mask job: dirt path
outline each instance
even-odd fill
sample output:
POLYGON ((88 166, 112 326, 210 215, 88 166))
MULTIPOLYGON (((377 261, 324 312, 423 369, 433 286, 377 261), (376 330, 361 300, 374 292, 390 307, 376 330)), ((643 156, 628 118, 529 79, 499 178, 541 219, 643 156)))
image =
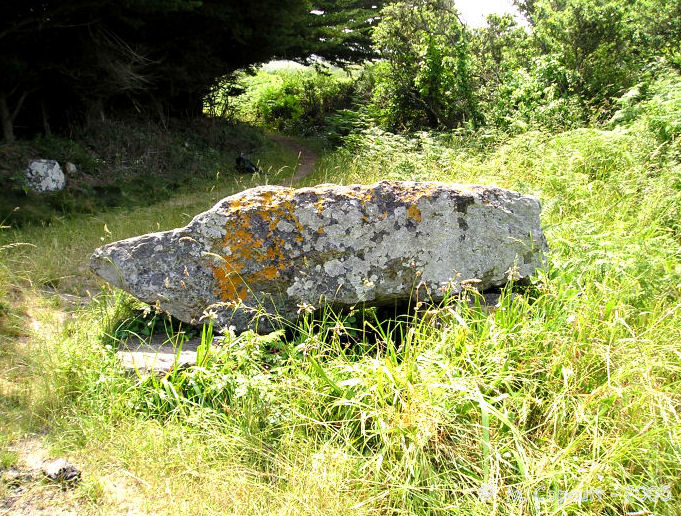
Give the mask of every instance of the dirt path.
POLYGON ((126 514, 132 516, 142 516, 148 514, 157 514, 143 511, 145 500, 145 488, 151 487, 147 482, 121 467, 110 467, 110 472, 103 474, 98 472, 93 476, 86 466, 79 481, 70 483, 46 478, 42 468, 53 461, 40 436, 30 435, 8 447, 9 452, 17 456, 13 466, 0 471, 0 516, 14 515, 19 516, 75 516, 85 514, 126 514), (97 485, 101 487, 101 491, 94 499, 87 495, 92 491, 89 485, 97 485))
POLYGON ((290 180, 286 180, 284 186, 289 186, 294 185, 312 173, 316 164, 319 160, 319 156, 309 148, 299 143, 293 138, 282 135, 270 135, 269 138, 279 144, 289 148, 298 154, 298 166, 294 175, 290 180))

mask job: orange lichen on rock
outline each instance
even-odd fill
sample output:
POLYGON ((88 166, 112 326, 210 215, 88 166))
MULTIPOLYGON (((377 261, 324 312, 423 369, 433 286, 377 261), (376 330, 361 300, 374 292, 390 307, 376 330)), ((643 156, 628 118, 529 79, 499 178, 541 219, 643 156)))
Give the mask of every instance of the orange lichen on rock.
POLYGON ((213 274, 218 284, 218 291, 217 293, 223 301, 236 301, 237 299, 244 301, 248 296, 248 289, 244 280, 238 273, 229 271, 227 266, 213 267, 213 274))
MULTIPOLYGON (((356 200, 361 202, 362 221, 365 225, 376 219, 385 220, 389 213, 384 210, 379 214, 370 214, 366 209, 367 204, 377 201, 375 195, 384 195, 383 191, 371 186, 353 185, 339 189, 337 185, 320 185, 298 191, 290 188, 271 187, 254 190, 231 199, 227 208, 226 234, 222 242, 223 253, 223 263, 213 267, 218 296, 225 301, 246 300, 252 290, 261 291, 267 282, 279 279, 292 264, 289 258, 291 251, 287 246, 297 246, 304 242, 306 233, 314 234, 314 229, 305 229, 294 211, 304 206, 315 211, 322 219, 326 208, 334 209, 336 199, 341 198, 339 205, 357 206, 356 200)), ((422 213, 418 203, 442 189, 441 183, 416 183, 384 182, 385 193, 407 209, 408 218, 417 223, 422 223, 422 213)), ((315 229, 318 235, 324 234, 324 225, 315 229)))
POLYGON ((260 273, 264 279, 269 280, 275 279, 279 277, 280 275, 279 271, 274 267, 271 266, 263 268, 260 272, 260 273))
POLYGON ((324 206, 324 202, 323 198, 320 197, 320 199, 314 203, 317 210, 317 214, 321 216, 323 212, 324 206))
POLYGON ((440 189, 442 187, 437 183, 421 183, 410 185, 400 185, 399 189, 401 190, 399 198, 406 203, 411 204, 416 204, 421 198, 429 196, 440 189))
POLYGON ((360 200, 364 204, 372 199, 372 191, 365 188, 357 191, 351 190, 348 192, 348 196, 360 200))
POLYGON ((408 218, 415 221, 419 223, 422 221, 421 211, 420 210, 416 205, 411 205, 407 210, 408 218))
POLYGON ((251 260, 255 255, 256 249, 262 244, 262 240, 257 238, 250 230, 250 219, 245 213, 240 216, 229 221, 226 226, 226 232, 222 247, 230 248, 230 254, 223 257, 223 262, 221 266, 213 268, 213 275, 217 282, 220 297, 225 301, 245 300, 248 295, 248 289, 242 275, 247 260, 251 260))
POLYGON ((225 236, 222 242, 223 249, 228 250, 221 265, 213 268, 213 274, 218 286, 216 292, 223 301, 246 300, 252 286, 256 286, 261 282, 274 280, 280 277, 283 270, 290 266, 284 252, 285 240, 273 233, 282 220, 294 224, 299 233, 293 238, 297 243, 303 240, 302 233, 304 229, 294 214, 294 205, 292 201, 293 189, 278 189, 263 192, 257 196, 239 198, 231 201, 225 236), (256 236, 254 222, 257 218, 266 222, 270 232, 263 238, 256 236))

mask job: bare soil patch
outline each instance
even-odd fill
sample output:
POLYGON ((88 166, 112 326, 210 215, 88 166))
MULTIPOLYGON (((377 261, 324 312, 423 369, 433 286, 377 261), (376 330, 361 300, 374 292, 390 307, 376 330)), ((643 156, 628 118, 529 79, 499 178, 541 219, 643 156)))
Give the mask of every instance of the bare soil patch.
POLYGON ((291 149, 298 154, 298 165, 294 176, 289 180, 285 181, 284 186, 292 186, 299 182, 312 173, 313 170, 319 160, 319 156, 313 151, 293 138, 282 135, 269 135, 270 139, 282 145, 291 149))

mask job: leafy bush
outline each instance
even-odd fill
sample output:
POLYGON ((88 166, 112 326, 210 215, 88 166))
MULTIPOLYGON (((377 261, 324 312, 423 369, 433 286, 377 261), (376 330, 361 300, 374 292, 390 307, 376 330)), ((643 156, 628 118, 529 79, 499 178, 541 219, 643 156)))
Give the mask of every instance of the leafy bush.
POLYGON ((677 160, 681 159, 681 87, 678 74, 667 67, 656 67, 655 71, 659 78, 651 82, 644 82, 636 86, 616 100, 616 104, 619 108, 610 121, 611 128, 619 125, 638 127, 642 125, 653 134, 660 146, 658 152, 665 154, 670 154, 677 160))
POLYGON ((348 108, 352 105, 354 92, 354 82, 348 77, 343 77, 339 71, 331 73, 308 69, 303 71, 293 71, 283 70, 272 72, 261 70, 254 76, 243 75, 239 82, 246 92, 235 99, 234 104, 238 116, 247 121, 256 122, 281 131, 309 134, 319 130, 324 123, 325 117, 339 110, 348 108))
POLYGON ((501 83, 487 104, 480 106, 487 123, 493 127, 513 133, 523 132, 532 129, 543 128, 556 131, 578 127, 586 122, 586 109, 579 97, 566 95, 562 85, 568 81, 565 70, 550 56, 544 56, 536 59, 534 66, 530 71, 521 68, 509 73, 501 83))
POLYGON ((332 114, 328 115, 325 119, 325 130, 324 135, 331 146, 336 147, 340 147, 347 138, 355 133, 371 126, 371 122, 369 118, 367 107, 361 107, 355 110, 349 109, 342 109, 332 114))
POLYGON ((430 0, 414 4, 409 2, 396 2, 385 7, 381 12, 381 19, 374 33, 375 46, 386 61, 376 68, 378 79, 371 102, 376 112, 376 120, 381 127, 392 130, 416 130, 426 128, 440 129, 457 127, 467 124, 476 125, 478 118, 470 70, 470 56, 467 30, 460 21, 452 3, 438 0, 430 0))
POLYGON ((567 93, 577 95, 583 102, 596 106, 606 105, 612 97, 621 95, 635 83, 648 58, 641 52, 645 47, 643 32, 638 25, 636 10, 647 11, 646 6, 632 2, 589 0, 568 0, 564 2, 536 2, 534 9, 534 34, 544 54, 550 54, 567 74, 567 93))
POLYGON ((656 136, 658 141, 672 144, 680 138, 681 134, 681 86, 677 80, 666 80, 658 82, 653 88, 651 92, 653 96, 645 105, 645 114, 649 128, 656 136))

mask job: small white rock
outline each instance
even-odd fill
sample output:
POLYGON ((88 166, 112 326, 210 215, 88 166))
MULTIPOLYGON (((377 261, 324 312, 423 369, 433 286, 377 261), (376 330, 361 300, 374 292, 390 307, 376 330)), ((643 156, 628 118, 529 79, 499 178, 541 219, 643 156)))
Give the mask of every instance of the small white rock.
POLYGON ((26 184, 30 189, 39 193, 52 192, 57 192, 64 189, 66 181, 65 176, 58 162, 53 160, 40 159, 30 162, 25 172, 26 184))
POLYGON ((42 471, 45 476, 52 481, 63 483, 77 483, 81 478, 81 472, 74 466, 66 460, 62 458, 47 463, 42 466, 42 471))

